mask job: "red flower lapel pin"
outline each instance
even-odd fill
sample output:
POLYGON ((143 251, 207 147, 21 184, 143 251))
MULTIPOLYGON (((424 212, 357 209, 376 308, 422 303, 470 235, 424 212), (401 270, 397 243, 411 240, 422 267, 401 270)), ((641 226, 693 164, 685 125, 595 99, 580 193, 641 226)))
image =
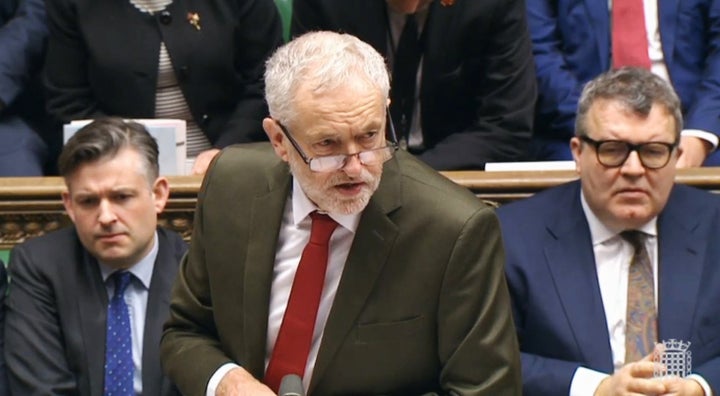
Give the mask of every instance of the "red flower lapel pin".
POLYGON ((197 30, 201 30, 200 21, 200 17, 198 13, 194 12, 188 12, 187 15, 187 19, 190 24, 197 30))

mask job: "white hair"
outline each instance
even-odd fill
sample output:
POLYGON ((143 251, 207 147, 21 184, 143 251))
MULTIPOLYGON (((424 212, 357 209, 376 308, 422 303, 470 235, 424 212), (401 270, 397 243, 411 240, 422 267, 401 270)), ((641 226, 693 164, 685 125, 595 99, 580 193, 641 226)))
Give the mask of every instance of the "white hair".
POLYGON ((314 94, 321 94, 358 79, 363 79, 380 91, 386 101, 389 95, 390 85, 387 67, 383 57, 370 45, 351 35, 326 31, 310 32, 296 38, 278 49, 267 61, 265 75, 265 95, 271 117, 284 123, 295 119, 294 100, 300 86, 307 86, 314 94))

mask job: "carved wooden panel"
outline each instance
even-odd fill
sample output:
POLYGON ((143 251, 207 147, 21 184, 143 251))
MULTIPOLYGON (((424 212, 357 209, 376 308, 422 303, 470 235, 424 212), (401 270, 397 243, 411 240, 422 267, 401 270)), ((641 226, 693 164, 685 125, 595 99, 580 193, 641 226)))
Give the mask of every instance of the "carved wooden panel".
MULTIPOLYGON (((0 178, 0 249, 8 249, 26 239, 44 234, 71 223, 63 208, 61 194, 65 189, 62 179, 57 177, 43 178, 0 178)), ((571 171, 503 172, 458 171, 442 173, 455 182, 468 188, 484 201, 495 206, 526 197, 549 187, 575 179, 577 175, 571 171)), ((201 178, 196 176, 169 177, 171 189, 170 198, 165 210, 159 217, 159 223, 180 233, 188 241, 192 234, 192 222, 197 196, 201 183, 201 178)), ((714 192, 720 191, 720 168, 700 168, 678 171, 677 181, 714 192)))
POLYGON ((6 249, 12 247, 12 245, 23 242, 25 239, 42 235, 48 232, 53 231, 63 226, 70 224, 69 218, 62 213, 51 214, 49 213, 27 214, 0 213, 0 249, 6 249))

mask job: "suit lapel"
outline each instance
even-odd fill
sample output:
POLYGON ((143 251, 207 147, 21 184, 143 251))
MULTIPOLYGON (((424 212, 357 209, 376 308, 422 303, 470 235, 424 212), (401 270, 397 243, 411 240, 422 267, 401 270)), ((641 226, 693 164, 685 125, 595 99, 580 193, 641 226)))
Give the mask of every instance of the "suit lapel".
POLYGON ((143 340, 142 373, 143 393, 149 395, 161 395, 163 377, 159 355, 159 348, 163 325, 169 314, 169 296, 178 268, 177 260, 164 232, 158 231, 158 252, 153 270, 146 309, 144 336, 143 340))
MULTIPOLYGON (((658 0, 658 13, 657 17, 659 25, 660 38, 662 43, 663 58, 668 67, 671 71, 675 45, 674 45, 678 14, 678 11, 680 0, 658 0)), ((701 21, 697 21, 698 25, 702 23, 701 21)))
POLYGON ((310 386, 309 392, 311 395, 323 376, 341 345, 345 343, 360 314, 387 259, 398 234, 398 228, 388 217, 388 213, 400 206, 400 191, 402 182, 398 171, 397 162, 394 160, 386 163, 380 186, 363 212, 337 291, 324 331, 310 386))
POLYGON ((577 188, 570 189, 568 193, 569 205, 561 205, 563 212, 554 217, 558 219, 547 227, 550 236, 545 252, 548 267, 554 282, 554 286, 563 306, 565 317, 573 333, 577 348, 580 352, 584 361, 592 367, 612 373, 613 367, 612 356, 604 309, 598 281, 590 232, 580 201, 580 184, 576 181, 577 188))
POLYGON ((693 320, 705 257, 703 247, 707 242, 707 236, 699 232, 700 219, 707 219, 706 215, 702 213, 686 213, 693 208, 693 203, 684 203, 676 201, 674 192, 658 221, 658 313, 659 327, 658 336, 660 340, 673 338, 688 341, 690 340, 693 320))
POLYGON ((610 68, 611 40, 611 20, 610 12, 607 1, 601 0, 583 0, 587 9, 587 14, 592 25, 592 30, 595 36, 596 42, 597 55, 602 64, 600 67, 602 71, 610 68))
POLYGON ((103 283, 97 261, 84 250, 83 251, 77 282, 71 286, 76 292, 79 317, 80 322, 78 327, 82 333, 87 359, 85 363, 88 371, 90 394, 103 394, 104 376, 105 346, 106 322, 108 299, 107 291, 103 283))
POLYGON ((244 295, 234 301, 243 301, 243 329, 245 344, 245 352, 243 366, 260 379, 264 376, 264 367, 266 351, 267 325, 269 310, 269 302, 272 283, 273 271, 277 241, 285 205, 291 187, 291 179, 285 165, 282 163, 272 169, 269 176, 270 186, 268 191, 255 197, 253 201, 249 227, 250 231, 247 254, 244 263, 243 287, 244 295), (261 232, 255 232, 251 230, 265 230, 261 232))

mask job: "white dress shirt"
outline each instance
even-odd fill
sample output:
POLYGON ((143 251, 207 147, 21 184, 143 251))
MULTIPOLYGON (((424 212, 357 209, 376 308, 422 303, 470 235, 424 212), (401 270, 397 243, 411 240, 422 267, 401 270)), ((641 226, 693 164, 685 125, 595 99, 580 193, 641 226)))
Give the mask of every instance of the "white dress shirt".
MULTIPOLYGON (((302 252, 310 237, 311 221, 309 214, 318 209, 304 193, 297 181, 293 178, 293 187, 291 195, 286 203, 279 235, 275 260, 269 307, 268 326, 266 349, 265 368, 267 368, 288 302, 292 285, 302 252)), ((329 214, 339 225, 331 235, 327 269, 310 350, 303 379, 303 385, 307 393, 325 327, 351 246, 360 220, 360 214, 347 215, 329 214)), ((213 375, 208 384, 206 396, 214 396, 218 385, 224 375, 232 369, 239 366, 233 363, 229 363, 220 367, 213 375)))
MULTIPOLYGON (((153 242, 153 246, 150 252, 136 264, 128 269, 133 276, 123 296, 129 310, 132 342, 132 356, 134 367, 134 373, 133 384, 136 395, 142 395, 142 360, 144 331, 148 297, 154 266, 158 252, 158 237, 156 231, 153 242)), ((114 294, 115 284, 108 278, 117 270, 99 261, 100 272, 110 300, 114 294)))
MULTIPOLYGON (((593 248, 598 281, 605 314, 614 367, 616 371, 625 365, 625 346, 627 297, 629 268, 634 252, 633 246, 619 235, 623 230, 614 230, 604 225, 589 207, 583 193, 581 191, 581 201, 584 213, 589 226, 593 248)), ((570 396, 592 396, 600 383, 609 374, 600 372, 583 367, 579 367, 575 372, 570 387, 570 396)), ((655 305, 657 310, 658 292, 658 251, 657 218, 653 218, 649 222, 638 229, 647 235, 645 243, 653 268, 655 299, 655 305)), ((693 373, 691 377, 700 383, 707 395, 711 395, 709 386, 703 378, 693 373)))

